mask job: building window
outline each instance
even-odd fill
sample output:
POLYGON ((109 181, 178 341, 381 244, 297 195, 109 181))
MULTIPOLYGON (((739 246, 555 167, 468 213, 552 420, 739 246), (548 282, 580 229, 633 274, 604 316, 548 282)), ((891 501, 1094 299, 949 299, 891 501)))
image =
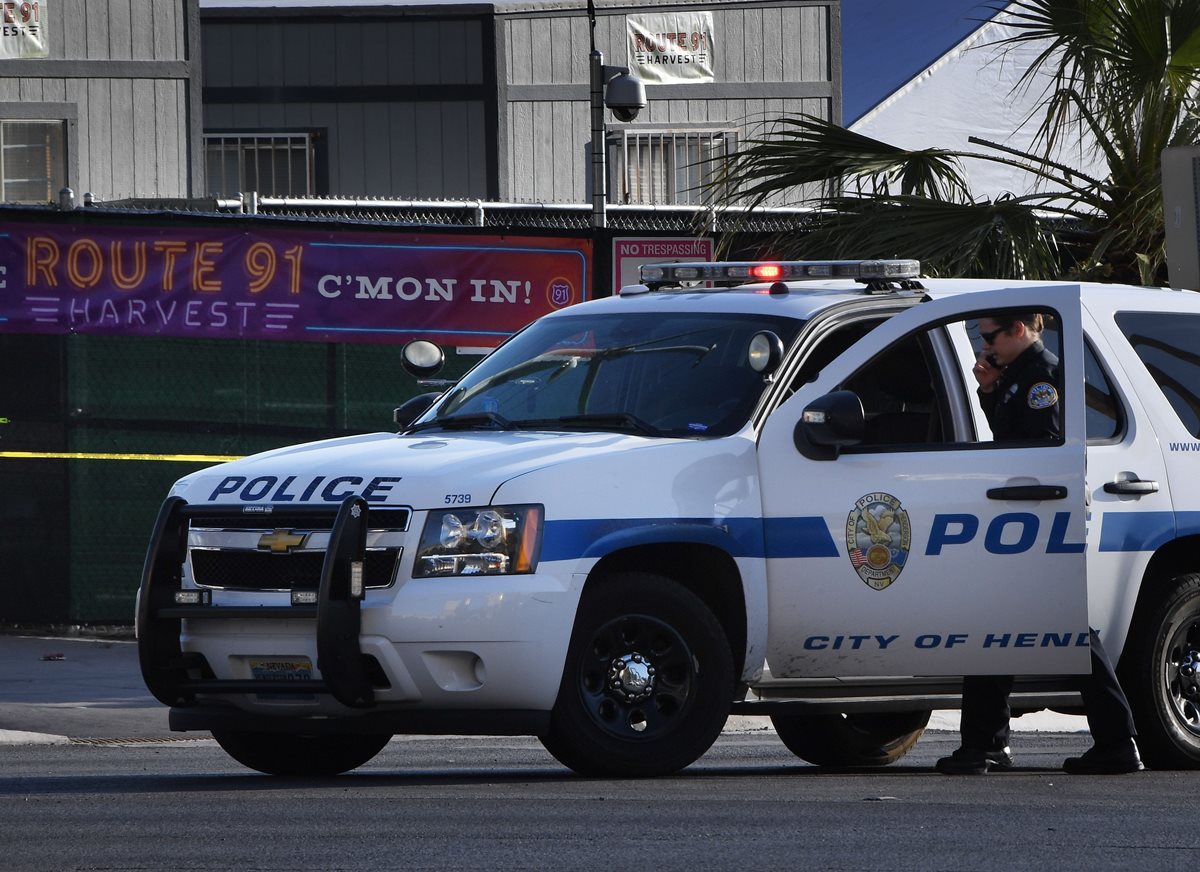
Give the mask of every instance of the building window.
POLYGON ((307 196, 315 194, 315 162, 314 149, 316 134, 312 132, 279 132, 261 133, 242 131, 208 132, 204 134, 208 188, 210 194, 220 197, 231 197, 239 193, 255 192, 268 196, 307 196))
POLYGON ((613 202, 635 204, 696 205, 703 203, 704 190, 719 170, 724 160, 736 151, 737 135, 733 130, 649 130, 644 128, 632 128, 609 132, 610 197, 613 202))
POLYGON ((9 120, 0 123, 0 200, 12 203, 44 203, 56 201, 59 190, 66 186, 66 124, 60 120, 9 120))

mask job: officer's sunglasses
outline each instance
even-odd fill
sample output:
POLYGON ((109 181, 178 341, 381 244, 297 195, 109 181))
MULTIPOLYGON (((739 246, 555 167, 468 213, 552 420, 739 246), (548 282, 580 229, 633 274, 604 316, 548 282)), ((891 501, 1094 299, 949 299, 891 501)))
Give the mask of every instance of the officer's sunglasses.
POLYGON ((994 344, 994 340, 999 334, 1007 332, 1010 328, 1001 327, 991 331, 979 331, 979 335, 985 344, 990 345, 994 344))

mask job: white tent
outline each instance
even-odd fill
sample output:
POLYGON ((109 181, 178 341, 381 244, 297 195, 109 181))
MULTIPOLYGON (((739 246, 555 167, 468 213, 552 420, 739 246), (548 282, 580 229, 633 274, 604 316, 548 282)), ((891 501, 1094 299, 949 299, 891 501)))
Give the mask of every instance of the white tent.
MULTIPOLYGON (((1001 12, 853 123, 849 129, 894 145, 910 149, 935 147, 957 150, 990 151, 967 140, 974 136, 1023 151, 1029 149, 1041 117, 1030 117, 1051 81, 1044 76, 1025 86, 1017 87, 1022 74, 1045 48, 1045 43, 1027 43, 1005 47, 995 45, 1000 40, 1017 32, 1005 12, 1001 12)), ((965 164, 974 196, 994 199, 1006 193, 1021 195, 1030 192, 1036 179, 1021 170, 983 161, 969 161, 965 164)), ((1108 174, 1102 157, 1092 153, 1083 142, 1063 144, 1053 158, 1096 179, 1108 174)))

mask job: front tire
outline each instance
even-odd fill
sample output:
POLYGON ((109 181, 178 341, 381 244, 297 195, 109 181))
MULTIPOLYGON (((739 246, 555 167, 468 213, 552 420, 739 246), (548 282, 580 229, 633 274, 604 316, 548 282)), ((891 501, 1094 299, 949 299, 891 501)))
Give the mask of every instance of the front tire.
POLYGON ((1145 762, 1154 769, 1200 769, 1200 574, 1191 573, 1172 578, 1160 603, 1136 629, 1130 645, 1131 660, 1126 656, 1122 677, 1138 726, 1138 744, 1145 762))
POLYGON ((584 590, 549 731, 540 741, 556 759, 582 775, 631 777, 661 775, 682 769, 701 756, 721 733, 733 701, 733 657, 720 623, 697 596, 669 578, 634 571, 598 579, 584 590))
POLYGON ((852 714, 773 715, 771 719, 778 735, 788 749, 801 758, 815 765, 840 768, 887 766, 902 758, 915 744, 922 734, 931 714, 928 710, 913 712, 852 714))
POLYGON ((357 768, 372 759, 391 740, 391 735, 383 734, 360 735, 354 734, 308 736, 274 733, 228 730, 212 730, 213 736, 225 752, 244 766, 269 775, 286 776, 332 776, 357 768))

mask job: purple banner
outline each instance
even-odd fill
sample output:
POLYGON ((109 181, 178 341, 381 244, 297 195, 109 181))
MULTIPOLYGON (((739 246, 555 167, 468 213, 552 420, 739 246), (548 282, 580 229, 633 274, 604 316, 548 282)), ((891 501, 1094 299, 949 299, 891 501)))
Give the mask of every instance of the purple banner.
POLYGON ((471 236, 274 230, 229 231, 218 228, 156 228, 0 223, 0 332, 57 333, 324 341, 403 342, 418 337, 455 345, 492 347, 539 316, 588 298, 592 252, 589 240, 536 237, 471 236))

